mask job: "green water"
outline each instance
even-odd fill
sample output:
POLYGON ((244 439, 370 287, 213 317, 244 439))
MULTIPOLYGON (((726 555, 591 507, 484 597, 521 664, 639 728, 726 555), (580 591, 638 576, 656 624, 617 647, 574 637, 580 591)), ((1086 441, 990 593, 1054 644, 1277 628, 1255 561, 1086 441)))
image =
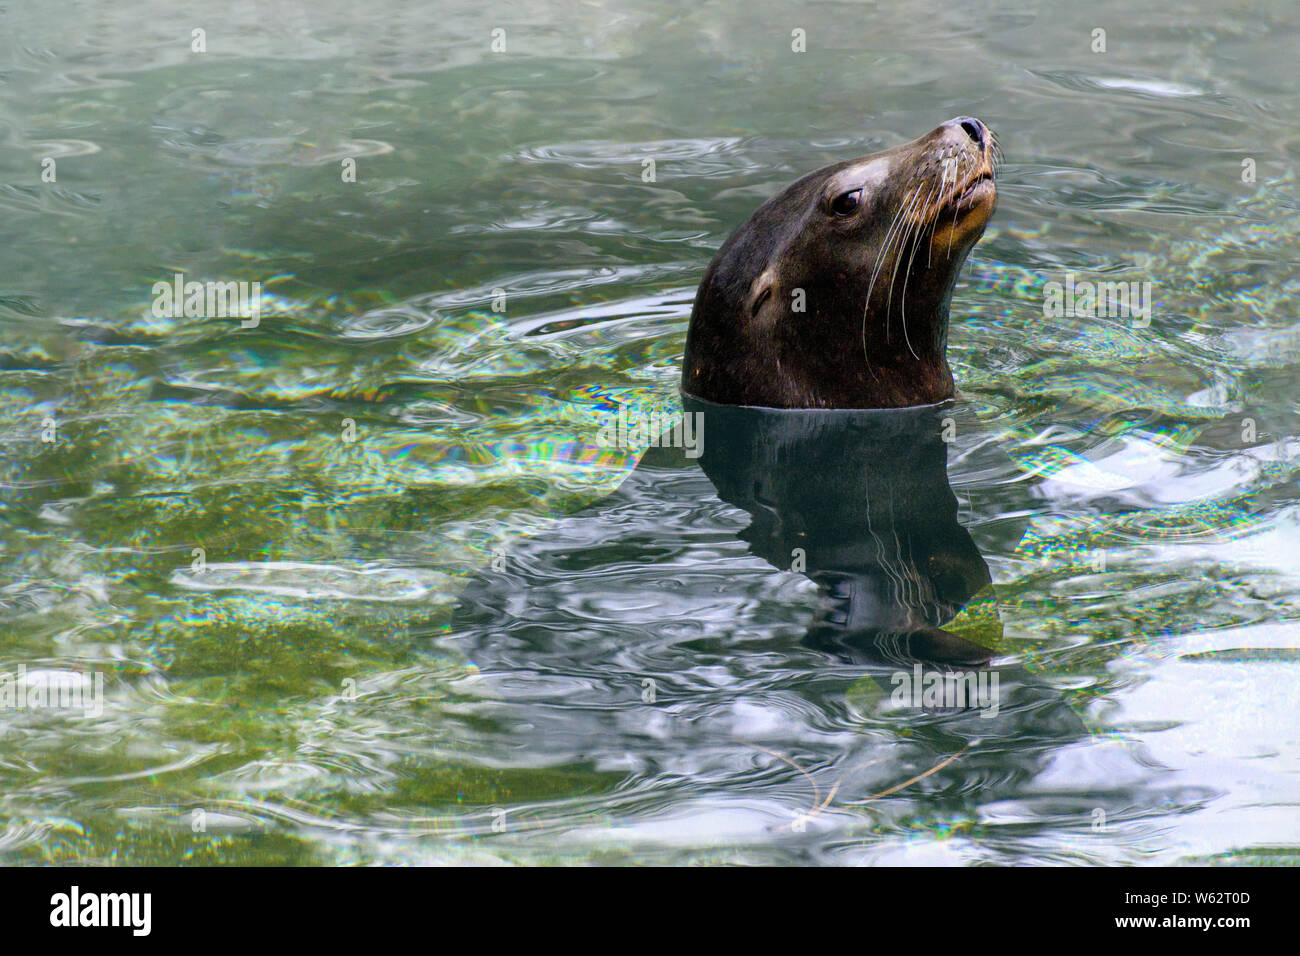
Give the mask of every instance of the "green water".
POLYGON ((1300 841, 1297 623, 1300 619, 1299 220, 1297 212, 1300 17, 1292 3, 1076 4, 661 3, 166 3, 10 3, 0 15, 0 674, 103 685, 102 713, 65 707, 0 708, 0 862, 11 863, 777 862, 854 864, 1295 862, 1300 841), (800 645, 815 603, 807 580, 748 555, 733 508, 672 490, 628 506, 606 556, 553 581, 555 626, 520 620, 473 641, 453 610, 464 585, 494 558, 544 534, 581 553, 586 524, 554 521, 604 497, 631 471, 637 452, 595 446, 601 411, 618 402, 673 408, 692 292, 715 249, 755 205, 807 170, 908 140, 955 115, 977 115, 996 130, 1006 155, 998 211, 954 293, 950 356, 961 392, 947 474, 996 587, 998 665, 1027 672, 1080 727, 982 735, 890 712, 859 669, 800 645), (262 282, 261 320, 155 317, 150 287, 179 273, 198 280, 262 282), (1043 317, 1044 284, 1079 277, 1151 282, 1152 319, 1043 317))

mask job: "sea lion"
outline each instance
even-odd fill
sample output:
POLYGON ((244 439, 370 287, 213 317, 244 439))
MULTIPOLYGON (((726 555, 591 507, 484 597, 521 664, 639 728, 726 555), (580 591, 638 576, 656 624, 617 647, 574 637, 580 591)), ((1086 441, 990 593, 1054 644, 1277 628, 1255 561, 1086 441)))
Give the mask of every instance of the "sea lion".
POLYGON ((695 299, 687 337, 681 384, 684 394, 718 404, 794 408, 885 408, 932 404, 953 397, 955 385, 946 357, 949 302, 959 268, 983 232, 996 204, 995 176, 1001 155, 992 131, 978 119, 958 116, 914 141, 875 154, 829 166, 803 177, 758 208, 724 243, 705 273, 695 299))

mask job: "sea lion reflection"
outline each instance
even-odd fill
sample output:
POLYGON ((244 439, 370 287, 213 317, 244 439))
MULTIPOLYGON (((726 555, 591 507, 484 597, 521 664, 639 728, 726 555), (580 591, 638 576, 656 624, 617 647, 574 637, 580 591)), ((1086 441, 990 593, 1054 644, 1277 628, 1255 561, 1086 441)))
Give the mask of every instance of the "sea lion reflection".
POLYGON ((991 581, 989 569, 967 530, 957 521, 957 500, 948 482, 942 406, 879 410, 789 410, 716 405, 685 397, 686 412, 702 412, 707 437, 700 463, 721 499, 749 513, 752 521, 741 534, 755 554, 779 569, 802 571, 821 588, 826 608, 804 638, 806 644, 859 663, 897 666, 920 662, 949 666, 975 666, 987 663, 993 651, 945 628, 991 581))

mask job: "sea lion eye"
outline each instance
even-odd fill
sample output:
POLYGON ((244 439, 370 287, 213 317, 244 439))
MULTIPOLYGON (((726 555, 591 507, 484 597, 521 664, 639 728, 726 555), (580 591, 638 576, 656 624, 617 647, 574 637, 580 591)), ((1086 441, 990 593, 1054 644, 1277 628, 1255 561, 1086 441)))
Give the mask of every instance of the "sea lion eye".
POLYGON ((854 213, 860 205, 862 190, 858 189, 840 194, 833 199, 830 205, 832 212, 838 216, 848 216, 854 213))

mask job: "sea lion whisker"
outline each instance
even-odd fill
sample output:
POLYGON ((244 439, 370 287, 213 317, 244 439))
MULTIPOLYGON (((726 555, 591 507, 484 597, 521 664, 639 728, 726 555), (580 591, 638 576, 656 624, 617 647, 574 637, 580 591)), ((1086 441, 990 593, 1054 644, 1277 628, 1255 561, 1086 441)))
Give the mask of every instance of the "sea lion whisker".
MULTIPOLYGON (((888 334, 889 312, 893 312, 893 288, 904 253, 904 246, 911 248, 910 256, 917 254, 917 232, 924 224, 922 213, 927 204, 920 201, 920 194, 926 187, 923 182, 917 189, 917 200, 907 210, 907 223, 897 242, 897 254, 894 258, 893 272, 889 276, 889 297, 885 306, 885 342, 889 338, 888 334)), ((911 272, 911 258, 907 262, 907 271, 911 272)), ((905 273, 904 280, 904 290, 907 284, 905 273)))
MULTIPOLYGON (((911 344, 906 321, 906 292, 912 266, 918 246, 925 231, 925 225, 928 219, 921 219, 921 226, 917 229, 911 252, 909 256, 908 265, 901 294, 900 315, 906 344, 913 357, 919 361, 920 357, 911 344)), ((936 194, 933 186, 927 198, 923 207, 928 214, 930 208, 930 199, 936 194)))
MULTIPOLYGON (((901 234, 901 228, 906 219, 906 214, 915 198, 919 193, 919 187, 916 192, 911 194, 912 199, 906 200, 902 203, 891 224, 882 243, 877 257, 876 266, 869 284, 864 314, 863 334, 865 351, 866 320, 876 279, 881 267, 888 259, 888 255, 894 238, 901 234)), ((888 342, 889 330, 889 308, 887 304, 886 315, 886 339, 888 342)), ((892 277, 891 279, 891 294, 892 292, 892 277)))
POLYGON ((887 260, 892 255, 893 263, 885 313, 886 325, 886 342, 890 342, 892 303, 892 292, 902 245, 902 238, 910 227, 909 213, 914 207, 919 196, 919 187, 904 207, 897 227, 892 236, 886 239, 884 252, 887 260))
POLYGON ((875 266, 870 282, 867 297, 869 302, 876 278, 879 273, 881 265, 886 261, 892 237, 896 229, 903 221, 910 199, 906 199, 900 205, 893 218, 883 240, 877 255, 875 266))
POLYGON ((931 267, 931 260, 933 248, 933 242, 937 227, 941 219, 942 208, 942 204, 941 200, 937 200, 934 214, 931 219, 929 228, 930 234, 930 243, 927 249, 927 269, 931 267))
POLYGON ((952 151, 950 148, 944 155, 942 166, 942 175, 933 213, 930 223, 930 243, 927 249, 927 270, 931 267, 932 262, 933 240, 939 222, 941 218, 941 213, 948 180, 948 174, 952 164, 952 151))
MULTIPOLYGON (((872 291, 888 248, 889 239, 899 221, 900 223, 906 203, 900 205, 893 218, 880 245, 864 303, 862 327, 862 336, 864 359, 867 355, 867 323, 869 315, 872 291)), ((870 369, 869 359, 867 365, 870 369)))
MULTIPOLYGON (((940 184, 939 195, 941 201, 946 188, 949 166, 949 153, 945 153, 942 164, 942 176, 940 184)), ((931 263, 932 244, 927 250, 927 268, 929 268, 931 263)), ((939 218, 937 209, 936 214, 934 218, 934 222, 931 227, 931 235, 932 237, 939 218)))
MULTIPOLYGON (((954 212, 953 224, 949 231, 949 241, 946 256, 946 258, 951 258, 952 244, 956 231, 957 224, 960 213, 960 196, 953 204, 954 212)), ((961 180, 960 158, 955 176, 954 189, 956 186, 956 182, 961 180)))
MULTIPOLYGON (((907 219, 907 213, 919 195, 921 186, 914 191, 906 194, 906 198, 900 205, 891 222, 878 252, 865 300, 862 328, 864 358, 867 354, 867 322, 869 315, 872 292, 882 265, 887 261, 893 241, 900 236, 907 219)), ((889 335, 889 308, 887 305, 886 316, 886 340, 889 335)), ((868 359, 868 366, 874 376, 868 359)))
MULTIPOLYGON (((924 199, 917 203, 911 211, 907 228, 900 243, 900 256, 904 245, 908 247, 909 265, 908 269, 910 273, 910 265, 917 249, 921 233, 928 223, 928 217, 930 198, 933 194, 933 187, 930 193, 926 194, 924 199)), ((918 189, 918 193, 925 191, 926 182, 922 182, 918 189)), ((905 281, 901 294, 905 295, 906 283, 906 272, 905 281)))
POLYGON ((901 262, 903 243, 910 238, 915 227, 915 223, 912 217, 912 213, 916 208, 919 201, 920 187, 918 187, 915 197, 908 207, 905 219, 905 228, 898 234, 897 249, 893 266, 887 299, 886 312, 886 342, 890 341, 891 318, 892 308, 892 295, 898 268, 901 262))

